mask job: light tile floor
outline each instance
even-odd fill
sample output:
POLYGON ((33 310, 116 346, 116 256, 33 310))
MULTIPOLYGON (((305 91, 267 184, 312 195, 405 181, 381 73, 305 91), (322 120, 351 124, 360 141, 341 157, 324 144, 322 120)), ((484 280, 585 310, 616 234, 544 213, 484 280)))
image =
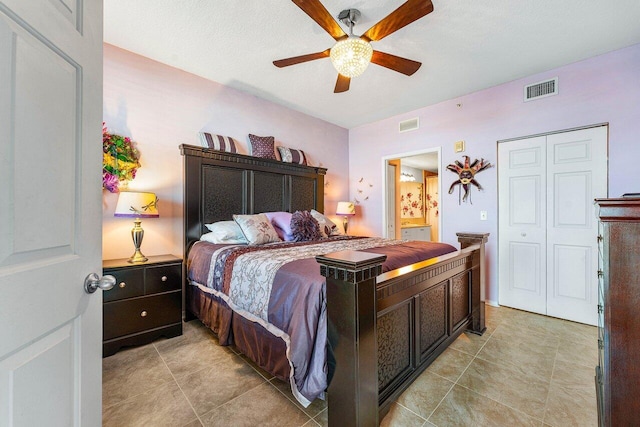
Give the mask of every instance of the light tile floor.
MULTIPOLYGON (((381 422, 381 426, 496 426, 585 427, 597 425, 594 368, 597 363, 597 328, 507 308, 487 307, 487 332, 482 336, 463 334, 429 367, 392 406, 391 410, 381 422)), ((327 404, 317 399, 307 408, 302 408, 293 397, 286 384, 258 368, 232 348, 219 346, 215 335, 196 320, 185 324, 183 336, 157 341, 148 345, 124 350, 103 360, 103 426, 306 426, 327 426, 327 404)))

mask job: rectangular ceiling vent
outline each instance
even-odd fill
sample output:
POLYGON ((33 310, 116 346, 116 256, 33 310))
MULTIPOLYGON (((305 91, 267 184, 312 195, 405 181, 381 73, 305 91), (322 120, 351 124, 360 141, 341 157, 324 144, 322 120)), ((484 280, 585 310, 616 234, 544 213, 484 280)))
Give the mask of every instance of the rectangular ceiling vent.
POLYGON ((524 100, 525 102, 545 97, 556 95, 558 94, 558 79, 556 76, 555 78, 541 82, 535 83, 524 87, 524 100))
POLYGON ((403 132, 415 130, 419 128, 419 118, 415 118, 406 120, 399 123, 399 132, 403 132))

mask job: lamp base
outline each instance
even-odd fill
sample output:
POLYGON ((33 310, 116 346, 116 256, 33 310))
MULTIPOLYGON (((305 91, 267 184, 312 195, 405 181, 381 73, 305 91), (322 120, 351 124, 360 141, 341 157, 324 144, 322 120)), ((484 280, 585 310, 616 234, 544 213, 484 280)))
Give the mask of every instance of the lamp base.
POLYGON ((128 261, 130 263, 141 263, 145 262, 149 259, 141 253, 140 248, 143 238, 144 232, 141 226, 141 221, 139 217, 134 220, 134 227, 131 231, 132 238, 134 243, 135 251, 134 253, 128 261))
POLYGON ((128 260, 129 263, 143 263, 147 261, 148 259, 147 257, 143 255, 139 249, 138 248, 135 252, 128 260))
POLYGON ((347 234, 348 224, 348 220, 347 216, 344 216, 343 219, 343 226, 345 235, 347 234))

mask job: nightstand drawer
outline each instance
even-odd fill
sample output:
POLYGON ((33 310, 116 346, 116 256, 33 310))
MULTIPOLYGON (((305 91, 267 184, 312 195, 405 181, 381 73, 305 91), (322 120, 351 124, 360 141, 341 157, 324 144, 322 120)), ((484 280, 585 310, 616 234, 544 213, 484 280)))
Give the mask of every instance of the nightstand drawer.
POLYGON ((113 338, 135 333, 158 327, 181 322, 182 303, 180 290, 164 294, 111 302, 104 304, 103 313, 104 318, 103 327, 103 340, 108 340, 113 338))
POLYGON ((145 271, 145 293, 146 295, 180 289, 182 286, 182 263, 151 267, 147 267, 145 271))
POLYGON ((109 274, 114 276, 116 279, 116 285, 111 290, 103 292, 103 301, 106 302, 112 301, 144 295, 144 268, 127 268, 129 269, 109 270, 104 270, 105 275, 109 274))

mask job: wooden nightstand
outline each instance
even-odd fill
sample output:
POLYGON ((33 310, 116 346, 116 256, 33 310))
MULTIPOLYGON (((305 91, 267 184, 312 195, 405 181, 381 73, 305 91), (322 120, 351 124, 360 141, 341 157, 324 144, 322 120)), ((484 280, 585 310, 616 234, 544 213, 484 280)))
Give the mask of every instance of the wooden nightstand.
POLYGON ((116 276, 116 284, 111 290, 103 292, 103 357, 115 354, 121 347, 146 344, 162 336, 171 337, 182 335, 182 259, 171 255, 150 256, 147 262, 140 264, 131 264, 125 259, 107 260, 103 262, 103 274, 116 276))

